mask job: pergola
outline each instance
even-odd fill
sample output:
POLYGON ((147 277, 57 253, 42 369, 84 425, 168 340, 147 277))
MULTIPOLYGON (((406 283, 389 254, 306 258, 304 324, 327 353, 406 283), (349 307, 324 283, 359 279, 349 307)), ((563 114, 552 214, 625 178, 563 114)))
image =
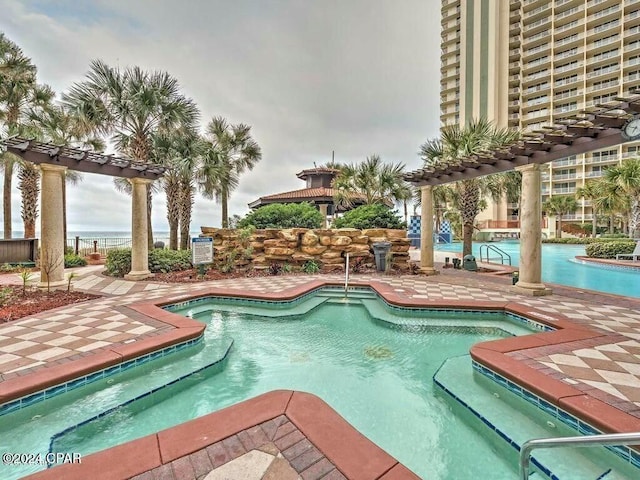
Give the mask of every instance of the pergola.
POLYGON ((626 123, 640 114, 640 94, 629 97, 618 97, 612 102, 587 109, 534 132, 524 134, 522 138, 508 147, 500 148, 461 158, 457 162, 437 164, 407 173, 403 178, 407 181, 421 187, 422 216, 421 229, 421 271, 428 275, 436 274, 434 267, 433 240, 433 222, 427 220, 433 218, 433 203, 432 188, 435 186, 515 169, 522 172, 522 188, 520 212, 521 231, 520 266, 519 280, 515 288, 520 292, 535 295, 543 295, 551 292, 541 281, 541 184, 540 165, 558 159, 620 144, 630 139, 622 135, 626 123))
POLYGON ((67 169, 127 178, 132 186, 132 256, 131 271, 124 277, 131 280, 140 280, 151 276, 148 266, 148 230, 146 185, 159 178, 164 174, 166 168, 155 164, 138 162, 129 159, 66 146, 56 145, 16 136, 1 141, 6 147, 7 151, 29 162, 39 165, 42 174, 41 179, 41 282, 38 286, 56 288, 66 284, 64 277, 64 228, 62 215, 63 203, 62 191, 64 179, 64 173, 67 169))

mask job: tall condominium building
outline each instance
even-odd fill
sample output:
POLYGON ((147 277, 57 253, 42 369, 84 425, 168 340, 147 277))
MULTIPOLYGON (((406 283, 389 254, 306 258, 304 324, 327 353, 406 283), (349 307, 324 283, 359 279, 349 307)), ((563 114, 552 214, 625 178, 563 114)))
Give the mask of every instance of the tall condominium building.
MULTIPOLYGON (((487 117, 501 126, 509 126, 527 130, 536 130, 583 110, 609 102, 620 96, 627 96, 640 86, 640 0, 441 0, 441 121, 443 125, 455 123, 463 124, 471 118, 487 117)), ((589 179, 601 177, 605 169, 639 153, 637 142, 555 161, 542 167, 543 201, 553 195, 572 194, 589 179)), ((485 214, 502 226, 516 219, 517 205, 493 206, 485 214)), ((575 221, 592 221, 590 201, 582 200, 578 211, 568 219, 575 221)))

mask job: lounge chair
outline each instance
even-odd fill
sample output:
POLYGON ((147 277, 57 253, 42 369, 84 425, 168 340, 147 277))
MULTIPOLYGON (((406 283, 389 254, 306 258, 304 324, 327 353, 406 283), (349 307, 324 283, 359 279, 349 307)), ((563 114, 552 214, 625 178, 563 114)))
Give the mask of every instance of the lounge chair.
POLYGON ((640 259, 640 241, 637 241, 634 249, 632 253, 630 254, 617 254, 616 256, 616 260, 619 260, 629 258, 633 261, 639 261, 640 259))

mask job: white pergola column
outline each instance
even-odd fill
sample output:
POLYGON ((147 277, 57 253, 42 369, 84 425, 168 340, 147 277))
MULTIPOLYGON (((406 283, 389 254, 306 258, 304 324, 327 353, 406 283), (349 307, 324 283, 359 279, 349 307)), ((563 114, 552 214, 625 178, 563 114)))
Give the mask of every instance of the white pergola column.
POLYGON ((542 234, 541 223, 541 176, 539 164, 529 164, 515 168, 522 173, 522 185, 520 207, 520 256, 519 279, 514 289, 520 293, 537 296, 550 294, 551 290, 544 285, 541 280, 542 266, 541 243, 542 234))
POLYGON ((428 185, 421 187, 421 233, 420 270, 422 274, 429 275, 435 275, 439 273, 434 267, 433 234, 433 199, 432 186, 428 185))
POLYGON ((127 280, 142 280, 152 276, 148 268, 148 232, 147 209, 147 194, 146 189, 147 185, 151 183, 151 180, 138 178, 133 178, 128 180, 132 186, 132 244, 131 271, 123 277, 127 280))
POLYGON ((62 191, 66 167, 55 165, 41 164, 41 226, 40 265, 41 279, 38 285, 40 289, 52 289, 66 287, 66 282, 64 276, 64 229, 62 211, 63 213, 63 200, 62 191))

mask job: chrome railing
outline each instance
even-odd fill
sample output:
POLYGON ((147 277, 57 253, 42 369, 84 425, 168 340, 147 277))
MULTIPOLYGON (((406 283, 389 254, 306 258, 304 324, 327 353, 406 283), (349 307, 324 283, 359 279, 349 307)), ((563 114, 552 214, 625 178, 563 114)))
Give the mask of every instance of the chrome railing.
POLYGON ((512 265, 511 259, 510 255, 501 249, 493 245, 488 245, 484 244, 480 246, 480 262, 486 260, 487 263, 491 263, 491 260, 489 256, 489 252, 492 251, 499 255, 500 262, 504 265, 505 259, 508 261, 508 265, 512 265), (485 254, 486 252, 486 257, 483 257, 483 250, 485 254))
POLYGON ((529 478, 530 458, 531 454, 534 449, 545 448, 570 447, 605 446, 636 445, 640 445, 640 432, 634 433, 603 434, 599 435, 564 437, 537 439, 526 441, 522 446, 520 450, 520 458, 519 462, 520 468, 520 480, 526 480, 529 478))

